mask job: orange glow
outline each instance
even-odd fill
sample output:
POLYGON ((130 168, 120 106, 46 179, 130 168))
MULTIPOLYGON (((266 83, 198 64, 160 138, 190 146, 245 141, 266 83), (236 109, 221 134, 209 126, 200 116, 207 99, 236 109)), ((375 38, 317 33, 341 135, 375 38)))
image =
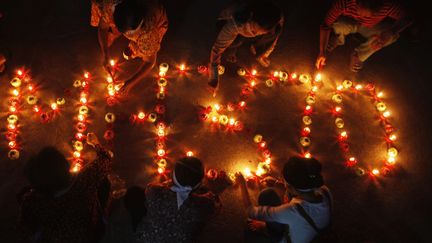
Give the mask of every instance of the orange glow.
POLYGON ((256 84, 255 80, 252 80, 250 83, 251 87, 257 86, 256 85, 256 84))
POLYGON ((9 111, 10 109, 10 112, 14 113, 18 110, 13 106, 10 106, 9 111))
POLYGON ((376 176, 380 174, 380 171, 377 169, 373 169, 372 172, 372 174, 376 176))
POLYGON ((8 124, 8 129, 11 130, 15 130, 16 129, 16 125, 14 124, 8 124))
POLYGON ((313 92, 317 92, 318 91, 318 87, 317 86, 313 86, 312 89, 313 92))
POLYGON ((14 141, 10 141, 8 144, 9 147, 11 148, 15 148, 16 146, 16 142, 14 141))
POLYGON ((279 71, 274 71, 273 76, 274 77, 279 77, 279 71))
POLYGON ((310 133, 311 131, 312 130, 308 127, 306 127, 302 130, 306 133, 310 133))
POLYGON ((58 108, 57 104, 55 103, 51 103, 51 109, 53 110, 57 110, 58 108))
POLYGON ((109 96, 114 96, 115 95, 115 91, 113 90, 109 90, 108 92, 109 96))
POLYGON ((185 64, 181 64, 179 67, 180 71, 182 71, 182 72, 186 70, 186 65, 185 64))
POLYGON ((265 174, 265 170, 263 168, 259 167, 258 169, 257 167, 257 170, 255 174, 260 177, 261 176, 264 174, 265 174))
POLYGON ((164 149, 158 149, 157 154, 159 157, 163 157, 166 153, 164 149))
POLYGON ((245 168, 244 171, 245 177, 248 178, 253 177, 253 175, 250 169, 249 168, 245 168))
POLYGON ((30 83, 28 86, 28 90, 31 91, 33 90, 33 87, 30 83))
POLYGON ((396 162, 396 158, 394 157, 389 157, 387 160, 387 162, 391 165, 395 164, 396 162))
POLYGON ((239 104, 240 107, 245 107, 246 106, 246 102, 245 101, 241 101, 239 104))
POLYGON ((76 133, 75 137, 80 140, 81 139, 85 136, 81 133, 76 133))
POLYGON ((342 108, 338 106, 336 107, 335 108, 336 113, 337 112, 341 112, 342 108))
POLYGON ((391 134, 389 137, 389 140, 394 141, 398 138, 397 137, 395 134, 391 134))
POLYGON ((20 68, 18 71, 17 69, 17 74, 20 76, 24 75, 23 74, 23 72, 20 68))
POLYGON ((165 132, 164 129, 158 129, 157 136, 160 137, 164 137, 165 136, 165 132))
POLYGON ((115 60, 111 59, 110 62, 110 64, 113 68, 116 64, 115 60))
POLYGON ((19 96, 19 91, 16 89, 15 88, 12 92, 13 95, 15 96, 19 96))
POLYGON ((355 86, 355 89, 358 90, 362 90, 363 88, 363 86, 359 84, 355 86))
POLYGON ((113 78, 111 76, 107 76, 106 80, 108 84, 109 83, 113 83, 113 78))
POLYGON ((73 153, 73 157, 76 158, 80 158, 81 157, 81 153, 78 151, 74 151, 73 153))
POLYGON ((85 120, 85 116, 81 114, 79 114, 77 118, 78 118, 78 120, 82 122, 83 121, 85 120))
POLYGON ((256 76, 257 74, 257 70, 255 69, 254 68, 251 72, 252 77, 253 76, 256 76))
POLYGON ((259 145, 261 148, 265 148, 267 146, 266 141, 265 143, 264 141, 259 144, 259 145))
POLYGON ((71 172, 76 173, 80 171, 81 167, 82 166, 78 163, 75 163, 71 170, 71 172))
POLYGON ((165 172, 165 168, 163 167, 158 167, 158 170, 157 170, 159 174, 163 174, 165 172))
POLYGON ((139 112, 137 116, 139 120, 140 118, 142 121, 145 117, 145 113, 143 112, 139 112))
POLYGON ((298 77, 297 73, 292 73, 291 76, 292 79, 296 79, 298 77))
POLYGON ((337 88, 338 91, 340 91, 344 88, 343 85, 338 85, 337 88))
POLYGON ((215 104, 214 107, 216 110, 216 111, 220 111, 221 110, 221 106, 219 104, 215 104))
POLYGON ((229 125, 232 126, 234 125, 236 120, 234 118, 230 118, 232 119, 229 119, 229 125))
POLYGON ((384 93, 383 92, 379 92, 377 95, 378 98, 382 98, 384 95, 384 93))
POLYGON ((387 118, 390 117, 391 114, 390 111, 386 111, 383 113, 383 117, 387 118))
POLYGON ((343 138, 347 138, 348 136, 347 132, 345 131, 343 131, 340 133, 340 137, 343 138))
POLYGON ((219 119, 215 116, 212 117, 212 122, 218 122, 219 119))
POLYGON ((191 157, 195 155, 194 154, 192 151, 188 151, 186 154, 187 157, 191 157))
POLYGON ((312 109, 313 108, 309 105, 308 104, 305 108, 306 111, 311 111, 312 109))
POLYGON ((315 81, 318 82, 322 81, 322 76, 319 72, 315 77, 315 81))
POLYGON ((81 103, 83 104, 87 104, 87 98, 85 97, 81 97, 80 100, 81 103))
POLYGON ((35 112, 39 112, 40 111, 39 107, 35 106, 34 109, 35 112))
MULTIPOLYGON (((88 79, 90 78, 90 73, 89 72, 85 72, 84 75, 85 78, 88 79)), ((83 82, 83 86, 86 86, 84 84, 83 82)))
POLYGON ((305 158, 311 158, 312 156, 310 152, 306 152, 304 155, 305 158))

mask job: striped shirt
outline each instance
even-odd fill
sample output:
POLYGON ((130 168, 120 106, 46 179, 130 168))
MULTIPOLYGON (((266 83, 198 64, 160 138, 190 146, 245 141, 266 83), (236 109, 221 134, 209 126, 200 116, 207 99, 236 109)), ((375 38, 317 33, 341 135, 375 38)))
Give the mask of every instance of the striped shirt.
POLYGON ((405 17, 405 13, 399 4, 389 1, 384 0, 382 6, 379 10, 374 12, 371 17, 360 16, 358 13, 358 6, 356 0, 337 0, 332 7, 328 12, 324 22, 323 28, 327 28, 331 27, 334 22, 341 16, 345 16, 350 17, 354 19, 361 25, 367 27, 372 27, 379 23, 388 17, 395 20, 399 20, 405 17))

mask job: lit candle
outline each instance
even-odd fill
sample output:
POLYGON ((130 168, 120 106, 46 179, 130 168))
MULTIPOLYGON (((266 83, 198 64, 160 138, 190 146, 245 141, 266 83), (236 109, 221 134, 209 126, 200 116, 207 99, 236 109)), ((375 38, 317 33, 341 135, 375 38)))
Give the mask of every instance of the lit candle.
POLYGON ((246 74, 246 70, 244 68, 240 68, 237 70, 237 74, 240 76, 245 76, 246 74))
POLYGON ((262 142, 263 138, 263 136, 259 134, 258 134, 256 135, 255 135, 253 139, 255 143, 259 143, 262 142))

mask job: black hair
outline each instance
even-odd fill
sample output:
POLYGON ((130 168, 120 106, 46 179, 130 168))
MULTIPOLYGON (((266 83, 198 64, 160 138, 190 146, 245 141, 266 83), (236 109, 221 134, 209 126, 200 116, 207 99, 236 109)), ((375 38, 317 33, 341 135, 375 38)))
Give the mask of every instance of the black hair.
POLYGON ((382 0, 356 0, 357 4, 362 7, 372 11, 376 11, 380 10, 383 5, 384 4, 382 0))
POLYGON ((183 186, 187 186, 194 187, 199 183, 201 182, 204 176, 204 167, 202 162, 198 159, 194 157, 185 157, 180 159, 176 162, 175 167, 174 169, 177 181, 183 186))
POLYGON ((124 33, 129 30, 133 30, 137 28, 143 19, 147 16, 149 7, 147 1, 129 0, 125 0, 115 6, 114 15, 114 22, 117 28, 120 32, 124 33))
POLYGON ((321 174, 322 167, 319 161, 313 158, 291 157, 285 164, 283 168, 283 175, 286 182, 292 186, 297 189, 311 189, 320 187, 324 185, 323 178, 321 174))
POLYGON ((47 194, 51 194, 61 189, 65 188, 69 185, 70 179, 70 165, 63 154, 54 147, 45 147, 35 156, 30 159, 24 167, 24 171, 25 175, 33 188, 42 193, 47 194))
POLYGON ((248 21, 252 21, 256 23, 261 27, 266 30, 270 30, 276 26, 280 21, 283 15, 282 10, 277 6, 270 1, 255 0, 249 3, 241 10, 235 13, 234 16, 235 20, 240 23, 244 23, 248 21))

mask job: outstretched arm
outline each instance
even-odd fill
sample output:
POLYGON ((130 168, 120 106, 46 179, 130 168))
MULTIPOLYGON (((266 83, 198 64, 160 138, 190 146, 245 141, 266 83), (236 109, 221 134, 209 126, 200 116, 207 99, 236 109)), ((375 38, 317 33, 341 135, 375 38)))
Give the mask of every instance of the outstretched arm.
POLYGON ((243 202, 246 209, 250 209, 252 206, 252 205, 248 191, 246 184, 245 178, 243 176, 239 171, 237 174, 236 172, 236 178, 237 182, 239 185, 241 192, 243 202))
POLYGON ((103 24, 101 23, 100 22, 98 29, 98 39, 101 51, 103 58, 103 63, 105 69, 108 65, 109 61, 108 47, 108 42, 109 28, 103 24))
POLYGON ((328 44, 331 32, 331 28, 333 24, 343 13, 345 9, 345 1, 343 0, 338 0, 338 1, 334 3, 330 10, 328 12, 323 23, 320 28, 320 38, 319 51, 319 55, 316 62, 316 67, 317 69, 321 69, 326 63, 326 59, 327 53, 326 51, 328 44))

